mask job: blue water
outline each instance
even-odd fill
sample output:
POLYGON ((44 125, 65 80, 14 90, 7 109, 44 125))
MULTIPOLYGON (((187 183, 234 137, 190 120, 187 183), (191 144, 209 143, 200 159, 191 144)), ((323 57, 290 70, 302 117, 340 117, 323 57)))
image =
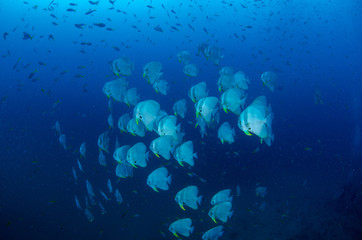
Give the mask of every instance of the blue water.
MULTIPOLYGON (((359 1, 321 0, 295 1, 291 0, 199 1, 115 1, 113 9, 110 1, 100 0, 97 6, 86 1, 74 0, 77 6, 70 6, 68 0, 37 0, 19 1, 1 0, 0 5, 1 34, 0 45, 0 203, 0 239, 176 239, 168 230, 168 225, 179 218, 192 217, 195 230, 189 239, 200 239, 203 233, 216 225, 207 214, 211 207, 210 199, 218 190, 232 188, 234 216, 224 225, 224 234, 221 239, 362 239, 362 212, 361 161, 362 89, 360 73, 362 6, 359 1), (188 111, 185 119, 177 118, 186 134, 184 140, 192 140, 198 157, 193 168, 179 167, 173 158, 167 166, 173 179, 169 190, 156 193, 146 185, 147 176, 152 170, 165 164, 166 160, 157 158, 151 153, 148 167, 135 169, 133 178, 117 179, 112 155, 117 137, 121 146, 142 141, 148 146, 157 135, 148 131, 143 139, 122 133, 116 128, 110 131, 110 154, 106 155, 108 167, 99 166, 97 140, 99 135, 108 129, 108 99, 101 90, 106 82, 116 79, 112 72, 110 62, 122 56, 127 56, 135 63, 134 71, 128 79, 130 87, 138 88, 142 100, 153 99, 160 103, 162 109, 171 115, 173 103, 182 98, 186 98, 188 111), (243 70, 251 81, 247 94, 247 105, 260 95, 265 95, 274 112, 273 130, 276 139, 269 148, 255 136, 246 136, 237 126, 237 115, 221 113, 220 123, 228 120, 236 132, 236 141, 232 144, 222 144, 217 136, 217 129, 207 128, 208 135, 202 139, 198 130, 188 123, 195 118, 194 105, 187 95, 189 88, 202 80, 207 83, 210 96, 221 97, 217 89, 219 70, 225 66, 232 66, 236 71, 243 70), (164 78, 171 84, 167 96, 156 93, 142 77, 143 67, 148 61, 160 61, 163 65, 164 78), (204 200, 199 209, 182 211, 174 200, 174 195, 187 185, 197 185, 204 200), (107 212, 103 216, 97 205, 90 209, 96 219, 90 223, 83 212, 76 208, 74 198, 77 194, 83 207, 86 193, 85 179, 90 181, 107 212), (200 74, 194 78, 187 77, 182 71, 183 65, 177 61, 176 55, 181 49, 192 53, 192 62, 200 67, 200 74), (196 48, 203 42, 221 48, 224 56, 218 67, 199 53, 196 48), (108 177, 125 199, 121 205, 114 200, 104 201, 99 193, 99 188, 108 193, 106 184, 108 177), (259 75, 266 71, 274 71, 278 77, 278 88, 273 92, 263 85, 259 75), (78 170, 76 160, 79 156, 79 147, 82 142, 87 142, 87 159, 83 160, 84 174, 78 170), (68 150, 63 150, 53 126, 56 121, 60 122, 62 131, 67 137, 68 150), (255 195, 256 186, 267 186, 268 192, 264 199, 255 195), (73 182, 72 167, 76 168, 78 172, 78 183, 73 182), (34 38, 23 40, 23 32, 28 33, 34 38), (106 28, 97 27, 92 23, 105 23, 106 28), (86 24, 83 30, 73 26, 81 23, 86 24), (240 186, 240 196, 236 196, 236 186, 240 186), (90 9, 97 9, 92 14, 84 15, 90 9), (164 32, 153 30, 158 24, 164 32), (190 177, 186 173, 196 173, 199 177, 190 177), (87 41, 91 46, 80 45, 87 41), (66 11, 71 7, 75 12, 66 11)), ((113 102, 113 116, 116 123, 122 113, 134 111, 123 103, 113 102)))

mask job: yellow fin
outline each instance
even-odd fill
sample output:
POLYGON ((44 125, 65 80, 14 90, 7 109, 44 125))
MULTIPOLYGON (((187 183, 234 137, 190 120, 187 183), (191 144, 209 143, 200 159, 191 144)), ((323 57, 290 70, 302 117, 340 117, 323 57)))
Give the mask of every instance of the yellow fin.
POLYGON ((249 136, 253 136, 252 135, 249 131, 245 130, 244 133, 249 136))

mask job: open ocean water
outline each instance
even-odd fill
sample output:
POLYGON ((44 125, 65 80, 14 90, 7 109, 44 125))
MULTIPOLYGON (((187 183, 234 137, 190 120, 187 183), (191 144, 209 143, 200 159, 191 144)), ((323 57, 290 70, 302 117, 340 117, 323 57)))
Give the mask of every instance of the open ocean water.
MULTIPOLYGON (((247 240, 258 239, 362 239, 362 128, 362 83, 360 66, 362 53, 362 2, 355 0, 184 0, 126 0, 0 0, 0 7, 0 165, 0 239, 178 239, 169 229, 170 224, 180 219, 191 218, 193 230, 187 225, 188 238, 176 233, 181 239, 200 239, 207 230, 217 226, 224 226, 219 239, 247 240), (185 98, 187 110, 184 118, 177 116, 177 122, 181 127, 173 137, 173 155, 180 144, 191 140, 197 157, 193 167, 186 163, 181 166, 173 156, 168 160, 156 156, 150 147, 151 142, 162 135, 157 130, 159 119, 154 121, 155 130, 146 131, 143 138, 118 129, 118 119, 126 113, 133 117, 135 107, 114 96, 107 97, 103 90, 107 83, 123 77, 129 86, 117 90, 123 97, 125 89, 136 88, 140 97, 137 101, 155 100, 166 115, 174 115, 173 106, 176 101, 185 98), (268 129, 267 138, 251 128, 249 136, 238 126, 240 113, 224 112, 221 97, 228 88, 220 79, 225 76, 232 80, 231 88, 238 88, 235 74, 242 70, 249 81, 248 88, 241 91, 246 98, 242 111, 247 115, 247 109, 258 96, 265 96, 272 109, 263 108, 265 116, 245 121, 268 129), (127 164, 129 160, 119 163, 112 157, 116 147, 143 142, 149 154, 147 166, 132 168, 134 177, 120 178, 115 171, 117 164, 127 164), (196 105, 189 97, 190 88, 201 82, 206 82, 208 97, 217 97, 218 103, 214 106, 204 105, 197 121, 206 121, 205 110, 210 106, 212 117, 206 128, 206 136, 200 133, 200 124, 196 127, 196 105), (231 189, 232 212, 225 223, 216 218, 216 224, 208 214, 212 206, 210 201, 217 191, 231 189), (181 208, 174 198, 180 190, 191 185, 198 186, 198 194, 203 196, 199 209, 181 208), (148 174, 160 167, 165 167, 172 179, 167 190, 154 191, 147 183, 148 174), (145 66, 153 60, 163 64, 155 85, 146 82, 145 66), (227 121, 235 131, 234 143, 222 143, 218 136, 218 128, 227 121), (131 74, 115 74, 111 64, 119 58, 126 59, 126 66, 119 71, 131 70, 131 74), (98 137, 106 131, 109 135, 109 151, 100 150, 98 137), (264 72, 271 72, 274 78, 264 84, 261 77, 264 72), (191 60, 179 60, 181 51, 187 51, 191 60), (183 68, 190 63, 197 68, 197 72, 188 72, 183 68), (265 119, 271 111, 275 117, 269 127, 265 119), (85 158, 80 155, 81 143, 86 143, 85 158), (105 156, 106 166, 99 164, 100 151, 105 156), (160 81, 169 85, 164 89, 156 89, 160 81), (59 140, 61 134, 67 138, 63 146, 59 140), (115 197, 116 189, 121 193, 122 201, 115 197), (94 194, 86 187, 86 180, 91 184, 94 194), (113 119, 114 127, 110 127, 109 116, 113 119), (266 190, 265 194, 258 194, 258 189, 266 190), (265 143, 273 137, 270 147, 265 143), (57 122, 61 133, 55 128, 57 122)), ((176 126, 171 124, 164 127, 174 130, 176 126)))

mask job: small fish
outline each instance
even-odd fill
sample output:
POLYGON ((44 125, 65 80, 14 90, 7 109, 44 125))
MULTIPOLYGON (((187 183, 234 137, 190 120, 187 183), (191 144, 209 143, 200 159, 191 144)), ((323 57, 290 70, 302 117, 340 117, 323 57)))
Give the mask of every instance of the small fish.
POLYGON ((34 78, 33 77, 34 75, 37 71, 37 69, 36 69, 28 75, 28 79, 34 78))
POLYGON ((99 1, 87 1, 91 4, 94 5, 98 5, 99 1))
POLYGON ((171 30, 172 29, 176 31, 181 31, 179 29, 173 26, 171 26, 171 30))
POLYGON ((236 187, 236 196, 239 197, 241 193, 240 187, 239 183, 236 187))
POLYGON ((150 5, 148 5, 145 7, 152 9, 154 9, 154 7, 150 5))
POLYGON ((183 235, 181 236, 189 237, 193 232, 194 228, 192 225, 192 220, 189 218, 184 218, 176 221, 171 224, 170 223, 169 230, 170 232, 179 239, 180 238, 178 234, 183 235))
POLYGON ((18 58, 17 62, 14 64, 13 69, 14 71, 16 69, 19 64, 21 60, 21 58, 18 58))
POLYGON ((157 192, 159 192, 158 189, 167 190, 169 189, 169 185, 171 184, 171 175, 168 174, 168 170, 164 167, 161 167, 151 172, 147 178, 147 185, 157 192))
POLYGON ((113 191, 111 181, 108 177, 107 184, 107 186, 110 193, 112 193, 112 189, 113 191))
POLYGON ((62 134, 59 136, 59 142, 63 147, 65 151, 67 149, 66 144, 66 135, 62 134))
POLYGON ((185 211, 184 205, 196 210, 201 203, 202 199, 202 196, 198 196, 198 187, 193 185, 191 186, 186 187, 178 192, 175 197, 175 201, 178 203, 181 208, 181 209, 185 211))
POLYGON ((65 70, 61 72, 60 75, 63 75, 69 72, 69 70, 65 70))
POLYGON ((82 210, 82 209, 80 205, 79 201, 76 195, 75 194, 75 199, 76 207, 81 210, 82 210))
POLYGON ((77 175, 76 171, 74 167, 72 167, 72 171, 75 183, 77 183, 78 178, 77 175))
POLYGON ((257 187, 255 191, 256 191, 256 196, 261 196, 259 197, 264 198, 267 193, 267 187, 264 187, 260 186, 258 187, 257 187))
POLYGON ((87 15, 88 15, 96 11, 96 9, 91 10, 93 9, 91 9, 84 14, 87 15))
POLYGON ((92 24, 98 27, 101 27, 102 28, 106 26, 104 23, 94 23, 92 24))
POLYGON ((78 167, 80 171, 84 172, 84 170, 82 166, 80 161, 78 160, 80 159, 77 159, 78 167))
POLYGON ((61 135, 61 132, 60 125, 59 121, 56 121, 54 126, 54 130, 55 129, 57 134, 61 135))
MULTIPOLYGON (((123 202, 123 198, 122 198, 121 194, 117 188, 114 193, 114 194, 116 198, 116 202, 117 200, 118 204, 121 204, 123 202)), ((128 212, 124 213, 125 214, 128 212)))
POLYGON ((99 206, 101 210, 101 214, 103 215, 107 212, 106 211, 104 207, 100 201, 98 202, 98 206, 99 206))
POLYGON ((163 32, 163 29, 159 26, 161 25, 157 25, 155 28, 154 26, 154 30, 159 32, 163 32))
POLYGON ((106 200, 110 200, 104 192, 100 189, 101 190, 99 190, 101 194, 105 199, 106 200))
POLYGON ((8 35, 9 35, 6 31, 3 35, 4 40, 6 40, 8 35))
POLYGON ((23 32, 23 40, 31 39, 32 40, 34 36, 33 36, 26 32, 23 32))
POLYGON ((85 159, 86 157, 86 144, 84 141, 80 146, 80 151, 79 149, 80 153, 80 157, 85 159))
POLYGON ((87 45, 85 46, 90 46, 93 44, 89 42, 81 42, 80 44, 83 46, 87 45))
POLYGON ((221 203, 220 203, 211 208, 208 214, 212 220, 216 223, 217 223, 216 219, 218 219, 225 223, 232 217, 233 213, 232 208, 232 204, 229 202, 223 202, 221 203))
POLYGON ((95 195, 91 184, 87 179, 86 181, 86 185, 87 191, 89 196, 93 196, 94 198, 95 195))
POLYGON ((102 166, 106 167, 107 166, 106 159, 105 155, 104 155, 103 151, 100 151, 98 159, 99 160, 99 164, 102 166))
POLYGON ((77 6, 79 4, 73 3, 69 3, 70 6, 77 6))
POLYGON ((206 240, 207 239, 213 239, 217 240, 219 238, 223 235, 223 226, 220 225, 220 226, 215 227, 209 230, 203 234, 202 239, 206 240))
POLYGON ((87 25, 85 24, 74 24, 75 26, 76 27, 80 29, 82 29, 87 25))
POLYGON ((84 213, 89 221, 89 222, 93 222, 95 218, 94 217, 92 213, 87 209, 86 210, 85 208, 84 213))
POLYGON ((68 8, 67 10, 66 8, 66 11, 71 12, 76 12, 76 10, 72 8, 68 8))
POLYGON ((56 15, 52 14, 50 14, 50 16, 56 19, 58 19, 56 15))
POLYGON ((220 203, 226 202, 230 202, 231 203, 233 198, 231 194, 231 189, 225 189, 220 191, 213 196, 211 200, 211 205, 216 205, 220 203))
POLYGON ((54 36, 51 34, 48 36, 48 40, 55 40, 54 36))

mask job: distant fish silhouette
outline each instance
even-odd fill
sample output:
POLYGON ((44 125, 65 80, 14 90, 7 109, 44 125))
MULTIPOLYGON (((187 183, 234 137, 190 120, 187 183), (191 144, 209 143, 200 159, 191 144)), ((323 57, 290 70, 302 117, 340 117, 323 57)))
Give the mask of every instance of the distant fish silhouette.
POLYGON ((106 26, 104 23, 94 23, 92 24, 98 27, 101 27, 102 28, 106 26))
POLYGON ((163 30, 158 24, 155 28, 154 26, 154 30, 159 32, 163 32, 163 30))
POLYGON ((23 32, 23 40, 33 39, 33 36, 32 36, 28 33, 27 32, 23 32))

